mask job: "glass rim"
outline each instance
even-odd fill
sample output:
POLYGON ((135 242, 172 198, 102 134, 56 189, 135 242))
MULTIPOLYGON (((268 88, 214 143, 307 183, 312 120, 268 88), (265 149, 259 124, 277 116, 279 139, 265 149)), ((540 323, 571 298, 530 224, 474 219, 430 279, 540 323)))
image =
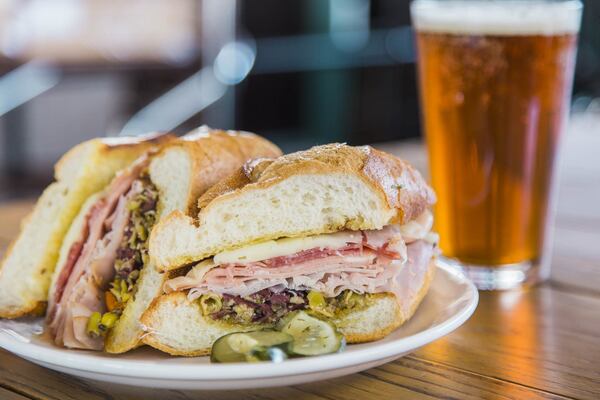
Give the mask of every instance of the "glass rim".
POLYGON ((457 4, 461 3, 466 4, 478 4, 493 5, 516 4, 527 4, 531 5, 536 4, 559 4, 564 6, 564 7, 574 11, 583 9, 583 2, 580 0, 498 0, 426 0, 410 0, 410 7, 421 6, 419 7, 429 4, 436 4, 436 6, 442 4, 450 4, 452 3, 457 4))
POLYGON ((410 4, 410 12, 413 26, 418 31, 461 34, 504 35, 538 35, 551 36, 563 34, 576 34, 580 31, 583 3, 579 0, 505 0, 501 1, 491 0, 413 0, 410 4))

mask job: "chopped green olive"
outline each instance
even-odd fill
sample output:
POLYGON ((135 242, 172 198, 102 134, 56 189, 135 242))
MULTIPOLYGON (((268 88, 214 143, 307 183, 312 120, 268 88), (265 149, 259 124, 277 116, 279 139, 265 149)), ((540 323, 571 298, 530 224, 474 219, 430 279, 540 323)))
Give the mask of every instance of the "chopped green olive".
POLYGON ((367 298, 367 295, 358 295, 350 290, 346 290, 342 295, 341 304, 344 308, 352 308, 356 306, 360 306, 364 304, 364 302, 367 298))
POLYGON ((94 337, 100 336, 100 332, 99 327, 101 320, 101 315, 99 312, 95 312, 93 313, 92 313, 88 320, 87 324, 86 329, 88 335, 94 337))
POLYGON ((254 310, 250 307, 244 304, 238 304, 234 306, 233 305, 233 309, 237 315, 240 319, 242 321, 246 323, 250 323, 254 314, 254 310))
POLYGON ((127 203, 127 207, 129 211, 133 211, 139 209, 140 205, 140 202, 136 201, 131 201, 127 203))
POLYGON ((312 290, 308 293, 307 297, 309 302, 309 306, 314 309, 323 307, 327 304, 326 303, 325 299, 322 293, 315 291, 312 290))
POLYGON ((201 296, 200 301, 200 306, 202 310, 203 315, 209 315, 217 312, 222 309, 222 300, 220 295, 210 293, 201 296))
POLYGON ((142 223, 136 223, 135 226, 136 232, 139 238, 144 241, 147 239, 147 232, 142 223))
POLYGON ((322 293, 312 290, 308 293, 307 297, 309 304, 309 308, 313 311, 328 317, 332 317, 333 313, 327 308, 328 304, 325 298, 322 293))
POLYGON ((111 329, 115 324, 119 317, 115 313, 109 312, 103 315, 101 319, 100 323, 104 329, 105 330, 111 329))

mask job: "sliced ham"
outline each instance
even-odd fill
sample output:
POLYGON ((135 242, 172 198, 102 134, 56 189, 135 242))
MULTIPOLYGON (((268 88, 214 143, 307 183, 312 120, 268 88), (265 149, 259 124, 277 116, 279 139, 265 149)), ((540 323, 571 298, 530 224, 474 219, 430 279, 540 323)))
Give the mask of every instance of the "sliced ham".
MULTIPOLYGON (((63 336, 61 345, 72 348, 81 348, 99 350, 103 349, 103 338, 91 338, 86 331, 88 318, 95 312, 105 313, 106 309, 103 300, 103 292, 115 276, 114 263, 116 256, 116 251, 120 244, 128 221, 129 212, 126 207, 127 200, 134 192, 133 188, 126 196, 121 196, 115 212, 111 229, 101 240, 97 242, 88 265, 84 273, 73 288, 67 301, 63 306, 66 317, 64 322, 68 327, 73 336, 63 336)), ((61 341, 61 338, 57 335, 57 340, 61 341)))
MULTIPOLYGON (((266 267, 256 263, 244 266, 228 266, 214 269, 207 273, 203 282, 192 290, 190 296, 193 298, 208 292, 224 293, 244 297, 264 289, 273 287, 300 290, 311 288, 322 292, 329 297, 339 294, 344 288, 340 285, 334 287, 327 280, 338 273, 350 278, 355 274, 361 274, 372 278, 384 271, 381 263, 376 262, 376 255, 371 251, 367 251, 362 255, 358 254, 351 256, 346 253, 308 260, 295 264, 284 265, 277 267, 266 267)), ((370 283, 365 280, 364 285, 370 283)))
MULTIPOLYGON (((56 343, 67 347, 76 348, 99 350, 103 349, 103 337, 93 338, 86 333, 87 321, 92 312, 92 309, 98 306, 99 302, 98 300, 102 295, 99 287, 90 282, 93 278, 90 276, 85 276, 76 285, 74 293, 76 293, 65 307, 59 329, 55 338, 56 343)), ((101 308, 94 311, 104 312, 105 311, 101 308)))
POLYGON ((133 183, 147 164, 147 160, 143 158, 126 171, 115 178, 106 192, 107 194, 91 207, 82 230, 81 239, 72 244, 66 263, 62 268, 53 295, 49 300, 49 304, 47 322, 56 344, 67 347, 89 349, 103 349, 103 338, 90 338, 86 332, 87 319, 94 312, 105 312, 105 307, 102 300, 104 290, 114 276, 114 263, 118 247, 122 240, 129 218, 129 212, 126 206, 129 199, 141 192, 142 186, 133 183))
MULTIPOLYGON (((52 318, 56 310, 56 303, 61 299, 69 277, 75 265, 81 254, 84 247, 83 241, 78 241, 73 243, 69 251, 65 265, 60 272, 56 285, 56 290, 54 296, 50 297, 48 307, 50 319, 52 318)), ((82 231, 81 237, 86 237, 88 234, 88 227, 86 223, 82 231)))
POLYGON ((410 243, 417 240, 424 239, 429 235, 431 235, 431 231, 433 224, 433 217, 432 213, 428 210, 427 210, 413 220, 401 226, 400 227, 400 232, 402 236, 406 243, 410 243))
POLYGON ((188 296, 192 300, 210 292, 244 297, 265 289, 280 291, 285 289, 298 290, 316 290, 328 297, 338 296, 343 290, 351 290, 357 293, 374 293, 393 292, 402 302, 415 295, 422 283, 433 253, 433 244, 421 239, 414 240, 406 247, 399 230, 389 228, 378 231, 363 231, 361 243, 348 243, 345 247, 338 249, 327 249, 317 248, 305 250, 291 255, 277 257, 257 262, 215 265, 210 259, 195 267, 185 276, 175 278, 166 282, 164 288, 166 292, 189 290, 188 296))
POLYGON ((408 244, 408 258, 406 263, 400 270, 394 281, 389 283, 389 291, 395 294, 402 308, 403 314, 407 315, 411 306, 413 306, 415 297, 419 294, 425 280, 435 252, 434 246, 431 242, 424 240, 418 240, 408 244))

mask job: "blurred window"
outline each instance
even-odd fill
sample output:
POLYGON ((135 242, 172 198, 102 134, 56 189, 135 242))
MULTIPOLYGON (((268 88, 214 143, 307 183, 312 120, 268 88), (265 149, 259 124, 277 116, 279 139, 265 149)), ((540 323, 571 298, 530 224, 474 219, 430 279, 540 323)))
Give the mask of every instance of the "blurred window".
POLYGON ((196 2, 192 0, 42 0, 17 1, 2 0, 0 4, 0 47, 5 57, 20 60, 40 59, 62 63, 94 63, 106 61, 121 62, 179 62, 188 60, 195 54, 197 41, 196 2))

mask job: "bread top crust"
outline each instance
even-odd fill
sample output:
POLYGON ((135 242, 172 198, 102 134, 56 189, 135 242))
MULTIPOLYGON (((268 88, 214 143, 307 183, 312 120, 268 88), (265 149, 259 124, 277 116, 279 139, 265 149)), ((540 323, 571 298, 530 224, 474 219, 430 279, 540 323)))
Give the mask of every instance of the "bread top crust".
POLYGON ((154 156, 158 156, 174 149, 180 149, 186 152, 192 162, 192 171, 195 172, 189 185, 190 193, 188 193, 189 202, 187 210, 180 210, 186 213, 197 212, 196 200, 210 188, 232 173, 232 169, 255 157, 277 157, 282 154, 280 149, 273 143, 255 134, 241 131, 226 131, 203 126, 184 135, 168 144, 161 147, 154 156))
POLYGON ((364 146, 368 153, 364 161, 362 171, 367 178, 385 194, 389 206, 398 210, 398 216, 395 222, 403 224, 414 219, 435 203, 436 199, 434 191, 426 182, 418 171, 407 162, 399 158, 373 148, 369 146, 364 146))
POLYGON ((275 159, 256 159, 248 161, 235 173, 210 189, 198 199, 198 208, 202 210, 214 201, 219 201, 225 197, 234 196, 241 191, 267 188, 291 176, 298 175, 341 173, 356 175, 366 182, 385 199, 389 208, 396 211, 395 217, 390 223, 405 223, 415 218, 436 202, 435 194, 416 169, 406 162, 394 156, 367 146, 354 147, 344 144, 334 143, 329 145, 316 146, 308 150, 289 154, 275 159))
POLYGON ((145 152, 154 149, 172 141, 176 140, 176 136, 169 133, 161 132, 153 132, 144 135, 132 137, 115 137, 95 138, 81 143, 75 146, 68 151, 59 159, 54 168, 55 172, 55 178, 57 181, 67 179, 85 163, 90 163, 90 158, 92 163, 112 163, 111 159, 125 160, 126 165, 145 152))

